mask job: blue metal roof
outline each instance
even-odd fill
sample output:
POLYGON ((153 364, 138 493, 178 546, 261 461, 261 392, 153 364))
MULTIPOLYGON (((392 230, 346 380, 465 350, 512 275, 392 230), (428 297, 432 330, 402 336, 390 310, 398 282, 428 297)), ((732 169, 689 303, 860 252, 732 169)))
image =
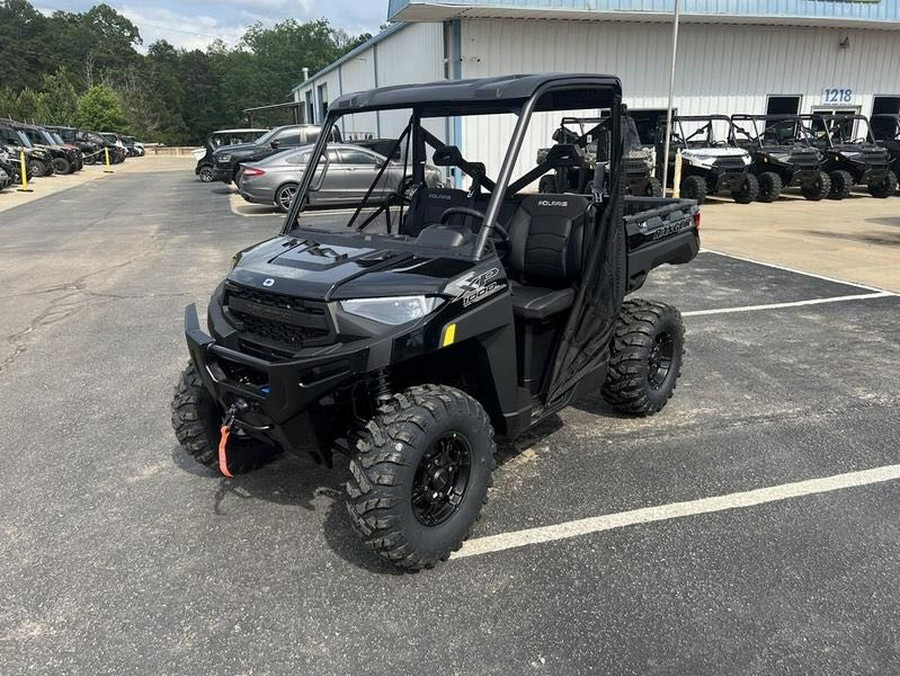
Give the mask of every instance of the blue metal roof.
MULTIPOLYGON (((892 22, 900 21, 900 0, 681 0, 681 11, 684 15, 728 17, 739 19, 819 19, 875 22, 879 21, 892 22)), ((405 10, 428 7, 464 10, 518 10, 523 11, 600 12, 670 14, 674 11, 674 0, 389 0, 388 18, 393 19, 405 10)))

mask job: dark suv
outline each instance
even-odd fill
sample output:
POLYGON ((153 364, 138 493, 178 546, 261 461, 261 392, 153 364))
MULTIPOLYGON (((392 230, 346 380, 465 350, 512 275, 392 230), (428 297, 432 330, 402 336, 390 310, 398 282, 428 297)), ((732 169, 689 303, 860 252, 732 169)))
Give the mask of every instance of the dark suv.
MULTIPOLYGON (((321 131, 320 125, 300 124, 298 125, 288 125, 274 128, 253 142, 221 147, 213 152, 213 171, 214 179, 229 183, 236 180, 241 163, 260 161, 284 149, 315 143, 321 131)), ((341 142, 341 136, 338 129, 334 128, 331 133, 331 140, 341 142)))

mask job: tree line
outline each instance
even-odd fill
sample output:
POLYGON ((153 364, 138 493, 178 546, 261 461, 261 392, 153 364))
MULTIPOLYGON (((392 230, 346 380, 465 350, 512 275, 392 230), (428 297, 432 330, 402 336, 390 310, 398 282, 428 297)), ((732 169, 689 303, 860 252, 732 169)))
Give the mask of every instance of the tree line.
MULTIPOLYGON (((132 134, 144 141, 171 144, 197 143, 216 128, 240 126, 246 122, 242 111, 249 107, 287 101, 305 66, 312 74, 371 37, 367 34, 352 36, 323 20, 304 22, 288 19, 266 29, 261 23, 251 25, 234 48, 217 39, 206 50, 177 48, 163 39, 150 44, 143 54, 137 49, 144 45, 137 26, 110 6, 101 3, 82 13, 56 11, 46 16, 25 0, 0 0, 0 117, 132 134)), ((275 125, 289 120, 275 113, 253 120, 275 125)))

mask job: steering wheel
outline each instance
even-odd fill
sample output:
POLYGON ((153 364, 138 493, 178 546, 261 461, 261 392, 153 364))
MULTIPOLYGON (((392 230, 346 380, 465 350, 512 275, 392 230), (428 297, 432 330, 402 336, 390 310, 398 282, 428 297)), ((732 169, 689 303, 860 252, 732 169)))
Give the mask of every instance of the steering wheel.
MULTIPOLYGON (((473 208, 465 207, 451 207, 444 211, 440 218, 440 223, 445 224, 450 216, 457 214, 470 216, 478 219, 483 224, 485 217, 484 213, 473 208)), ((509 240, 509 236, 506 230, 498 224, 495 224, 492 229, 504 242, 509 240)))
POLYGON ((391 205, 407 207, 411 204, 412 198, 418 187, 412 176, 408 175, 402 178, 395 189, 388 193, 387 200, 391 205))

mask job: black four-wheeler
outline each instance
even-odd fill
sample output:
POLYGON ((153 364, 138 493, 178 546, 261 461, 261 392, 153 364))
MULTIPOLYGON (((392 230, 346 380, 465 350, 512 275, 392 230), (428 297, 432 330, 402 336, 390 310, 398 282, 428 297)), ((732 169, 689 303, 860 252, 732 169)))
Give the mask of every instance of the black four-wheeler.
POLYGON ((47 150, 33 145, 28 137, 18 129, 17 125, 0 120, 0 144, 15 148, 16 155, 24 154, 29 179, 35 177, 50 175, 54 172, 51 153, 47 150))
POLYGON ((345 95, 333 102, 280 235, 237 253, 233 269, 212 295, 204 332, 193 304, 185 311, 185 330, 191 360, 175 393, 172 419, 178 441, 197 461, 230 474, 257 468, 281 451, 302 452, 330 466, 335 451, 349 456, 348 507, 355 528, 372 550, 406 570, 431 567, 460 547, 488 495, 496 448, 494 434, 517 437, 586 393, 600 391, 616 408, 642 416, 658 412, 672 395, 682 364, 683 328, 679 311, 662 303, 625 297, 640 287, 651 269, 665 263, 688 263, 698 252, 698 209, 694 201, 623 196, 622 88, 617 78, 603 75, 539 74, 392 87, 345 95), (387 165, 373 173, 372 186, 352 216, 338 211, 328 218, 306 208, 311 193, 321 188, 331 165, 330 132, 342 117, 374 112, 409 122, 394 144, 403 147, 408 180, 394 193, 375 192, 387 165), (595 176, 595 186, 612 186, 588 195, 526 192, 541 176, 576 161, 576 147, 557 144, 540 164, 516 178, 517 160, 534 112, 606 109, 612 117, 609 180, 595 176), (459 147, 445 145, 429 131, 458 116, 506 116, 513 111, 518 118, 496 178, 488 177, 484 163, 465 159, 459 147), (477 191, 426 186, 425 167, 431 153, 433 163, 468 175, 477 191))
POLYGON ((79 168, 81 161, 76 150, 58 142, 43 128, 35 125, 20 123, 17 128, 26 135, 35 147, 46 149, 50 154, 54 173, 62 175, 73 173, 79 168))
POLYGON ((751 170, 757 178, 759 185, 758 200, 762 202, 774 202, 780 195, 784 187, 799 186, 802 194, 808 200, 817 201, 827 197, 831 189, 830 177, 822 168, 824 159, 821 151, 813 145, 811 138, 798 115, 740 115, 732 115, 732 144, 749 152, 752 159, 751 170))
POLYGON ((99 147, 96 143, 90 141, 83 137, 80 137, 77 129, 72 127, 60 126, 49 126, 45 128, 52 133, 57 134, 64 143, 68 145, 76 148, 81 152, 83 164, 93 164, 98 153, 99 147))
POLYGON ((877 143, 888 151, 890 155, 890 167, 895 176, 900 176, 900 113, 894 113, 892 114, 877 114, 872 116, 871 121, 872 129, 874 137, 877 143))
MULTIPOLYGON (((730 145, 731 129, 731 119, 723 115, 703 116, 673 116, 669 159, 668 182, 671 188, 675 179, 676 156, 680 152, 682 160, 680 195, 703 204, 707 196, 728 190, 735 202, 747 204, 757 199, 759 186, 756 176, 751 172, 751 156, 746 150, 730 145)), ((665 118, 660 120, 660 130, 657 134, 657 172, 661 176, 664 160, 665 118)))
MULTIPOLYGON (((540 178, 539 186, 540 192, 571 192, 581 194, 590 194, 597 161, 608 165, 610 154, 609 146, 610 136, 609 128, 610 118, 586 118, 564 117, 552 138, 558 144, 570 144, 580 149, 581 163, 577 166, 561 168, 540 178)), ((624 185, 626 194, 640 196, 660 197, 663 193, 661 181, 653 175, 653 152, 642 147, 634 121, 627 115, 623 117, 625 126, 624 185)), ((541 164, 546 158, 549 148, 543 148, 538 151, 537 162, 541 164)))
POLYGON ((866 185, 869 192, 873 197, 885 198, 895 193, 898 186, 898 177, 890 168, 890 156, 887 150, 875 142, 868 119, 862 115, 814 113, 803 117, 816 145, 823 152, 825 159, 824 170, 829 173, 831 180, 830 199, 841 199, 847 197, 855 185, 866 185))

